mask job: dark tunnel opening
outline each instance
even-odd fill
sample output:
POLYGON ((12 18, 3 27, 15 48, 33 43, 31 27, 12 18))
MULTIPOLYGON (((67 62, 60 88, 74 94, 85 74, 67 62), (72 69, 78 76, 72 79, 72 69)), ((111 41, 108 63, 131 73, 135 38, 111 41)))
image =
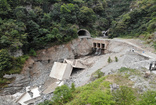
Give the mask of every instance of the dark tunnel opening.
POLYGON ((84 30, 80 30, 78 33, 79 36, 87 36, 86 31, 84 30))

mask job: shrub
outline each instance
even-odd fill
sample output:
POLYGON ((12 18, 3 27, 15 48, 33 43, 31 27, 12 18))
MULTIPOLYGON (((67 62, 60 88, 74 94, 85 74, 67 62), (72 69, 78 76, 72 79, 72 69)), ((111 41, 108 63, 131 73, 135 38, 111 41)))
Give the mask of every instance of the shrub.
POLYGON ((105 75, 104 74, 104 73, 99 70, 97 71, 97 75, 98 77, 96 78, 100 78, 105 75))
POLYGON ((52 101, 47 100, 43 102, 38 104, 39 105, 53 105, 52 101))
POLYGON ((127 72, 125 71, 135 72, 135 69, 125 68, 127 67, 121 67, 119 70, 119 72, 127 72))
POLYGON ((72 92, 75 91, 75 84, 73 83, 72 82, 71 89, 72 92))
POLYGON ((61 86, 56 88, 54 92, 54 95, 52 99, 53 101, 56 105, 65 103, 69 101, 72 97, 71 91, 69 87, 67 85, 63 85, 61 86))
POLYGON ((118 62, 118 59, 115 55, 115 62, 118 62))
POLYGON ((108 61, 109 64, 110 62, 111 64, 112 60, 109 56, 108 61))
POLYGON ((30 49, 29 54, 31 56, 36 56, 37 54, 35 50, 34 49, 30 49))
POLYGON ((131 105, 135 103, 136 96, 135 98, 134 93, 132 89, 128 87, 124 86, 121 86, 120 88, 112 93, 114 98, 114 100, 115 100, 117 105, 131 105))
POLYGON ((90 95, 88 98, 87 102, 88 100, 88 104, 89 103, 92 105, 113 105, 115 102, 114 103, 113 98, 109 91, 106 91, 104 92, 98 89, 99 90, 96 90, 91 94, 90 95))
POLYGON ((144 93, 141 97, 141 99, 138 103, 138 105, 155 105, 156 103, 156 91, 148 91, 144 93))

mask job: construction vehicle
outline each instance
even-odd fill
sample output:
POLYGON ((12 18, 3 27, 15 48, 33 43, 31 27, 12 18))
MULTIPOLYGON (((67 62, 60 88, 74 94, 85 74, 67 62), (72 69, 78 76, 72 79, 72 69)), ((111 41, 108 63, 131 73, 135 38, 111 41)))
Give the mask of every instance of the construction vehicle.
POLYGON ((152 61, 150 64, 149 69, 151 71, 156 70, 156 61, 152 61))

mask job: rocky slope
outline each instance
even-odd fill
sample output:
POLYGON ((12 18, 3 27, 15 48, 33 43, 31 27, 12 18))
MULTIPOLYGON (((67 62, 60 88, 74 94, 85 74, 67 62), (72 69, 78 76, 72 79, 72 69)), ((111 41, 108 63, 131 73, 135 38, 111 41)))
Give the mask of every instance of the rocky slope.
POLYGON ((15 80, 10 84, 6 88, 2 89, 0 94, 3 95, 13 94, 22 90, 24 91, 25 87, 30 86, 39 86, 43 85, 48 78, 52 67, 54 62, 57 61, 63 61, 63 60, 68 58, 73 59, 76 57, 84 56, 90 54, 92 51, 91 45, 92 45, 91 39, 76 39, 64 45, 59 45, 46 49, 41 50, 37 52, 37 56, 35 57, 30 57, 26 62, 23 69, 21 74, 9 75, 5 75, 6 78, 15 78, 15 80))

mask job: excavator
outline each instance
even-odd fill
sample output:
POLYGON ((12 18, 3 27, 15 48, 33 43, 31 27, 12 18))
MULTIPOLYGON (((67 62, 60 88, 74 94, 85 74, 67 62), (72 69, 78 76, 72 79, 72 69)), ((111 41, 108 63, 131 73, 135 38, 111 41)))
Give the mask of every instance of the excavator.
POLYGON ((149 69, 151 71, 156 70, 156 61, 152 61, 150 64, 149 69))

